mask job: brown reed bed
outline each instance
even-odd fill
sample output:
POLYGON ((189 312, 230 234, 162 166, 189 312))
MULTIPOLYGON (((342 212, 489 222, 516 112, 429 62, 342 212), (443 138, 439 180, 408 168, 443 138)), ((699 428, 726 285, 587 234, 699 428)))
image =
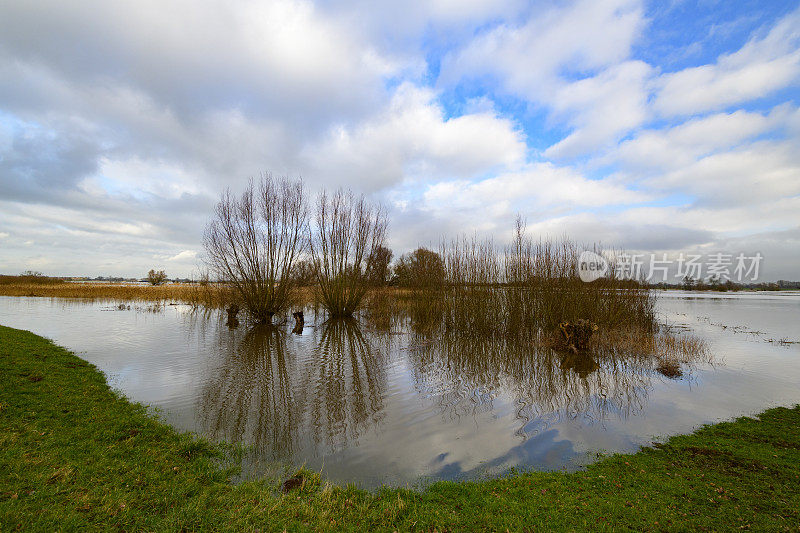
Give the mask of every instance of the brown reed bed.
MULTIPOLYGON (((173 283, 156 286, 130 283, 96 282, 73 282, 55 278, 36 279, 32 281, 23 276, 0 276, 0 296, 17 296, 84 299, 89 300, 162 302, 166 301, 179 302, 214 309, 226 308, 237 299, 234 291, 228 284, 211 282, 173 283)), ((295 299, 292 303, 294 307, 300 308, 313 303, 313 292, 311 287, 301 287, 296 291, 295 299)))
POLYGON ((558 330, 563 323, 590 323, 595 333, 586 351, 592 354, 611 353, 641 356, 665 369, 703 359, 706 349, 702 341, 687 335, 677 335, 659 326, 655 313, 656 296, 645 284, 616 276, 615 254, 606 252, 609 263, 608 274, 592 282, 581 281, 578 264, 581 252, 588 249, 603 254, 597 246, 585 247, 568 240, 533 240, 525 237, 523 224, 518 221, 516 238, 509 246, 498 247, 491 240, 461 239, 441 244, 436 261, 409 261, 403 289, 373 291, 366 305, 366 317, 379 327, 389 327, 392 318, 400 315, 409 321, 414 332, 437 336, 484 339, 488 342, 524 342, 561 352, 566 351, 558 330), (426 268, 424 264, 436 269, 435 273, 413 271, 426 268))
POLYGON ((3 276, 4 280, 0 284, 0 296, 56 297, 61 298, 77 298, 94 300, 135 301, 176 301, 216 308, 223 307, 230 299, 229 289, 219 284, 175 283, 155 286, 129 283, 73 282, 48 278, 49 282, 35 282, 15 276, 3 276))
POLYGON ((20 284, 41 286, 44 285, 53 285, 65 282, 62 278, 44 276, 37 273, 31 273, 14 276, 10 275, 0 275, 0 287, 7 285, 16 285, 20 284))
POLYGON ((635 354, 647 357, 653 364, 653 369, 668 378, 676 379, 684 375, 684 370, 691 369, 695 364, 711 363, 712 359, 706 341, 694 335, 686 333, 675 333, 667 327, 660 326, 655 331, 638 328, 619 328, 604 332, 592 339, 593 350, 602 353, 610 353, 635 354))
POLYGON ((601 351, 611 351, 654 354, 660 360, 672 360, 681 363, 685 363, 701 361, 708 362, 706 341, 687 333, 676 333, 665 327, 659 327, 655 331, 632 327, 604 331, 592 338, 592 345, 594 349, 601 351))
POLYGON ((580 319, 589 320, 603 330, 631 327, 652 331, 656 326, 655 311, 655 293, 644 284, 615 276, 614 257, 609 253, 610 267, 608 275, 589 283, 581 280, 578 269, 579 254, 587 248, 565 239, 535 241, 525 236, 523 224, 518 223, 516 239, 509 246, 498 247, 491 240, 463 239, 443 243, 440 248, 443 273, 434 280, 421 284, 410 284, 411 296, 405 299, 412 322, 420 323, 441 321, 447 331, 456 331, 479 336, 512 336, 550 333, 562 322, 574 322, 580 319))

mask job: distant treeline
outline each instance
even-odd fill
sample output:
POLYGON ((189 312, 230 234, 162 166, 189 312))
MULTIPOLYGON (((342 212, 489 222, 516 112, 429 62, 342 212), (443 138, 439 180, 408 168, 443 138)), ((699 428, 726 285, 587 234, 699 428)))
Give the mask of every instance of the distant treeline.
POLYGON ((713 278, 706 280, 691 278, 687 277, 680 283, 673 284, 662 282, 655 284, 651 284, 652 288, 663 289, 699 291, 735 292, 742 290, 756 290, 769 291, 792 290, 800 290, 800 281, 794 281, 780 280, 776 282, 744 283, 737 283, 731 280, 722 281, 719 279, 713 278))

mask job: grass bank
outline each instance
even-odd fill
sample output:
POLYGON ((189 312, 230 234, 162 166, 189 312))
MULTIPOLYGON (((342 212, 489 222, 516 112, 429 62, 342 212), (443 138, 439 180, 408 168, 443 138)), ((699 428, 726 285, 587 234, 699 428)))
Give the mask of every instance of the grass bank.
POLYGON ((800 407, 771 409, 757 419, 745 418, 702 428, 693 435, 674 437, 668 443, 630 455, 612 456, 575 473, 529 473, 475 483, 437 483, 423 491, 384 489, 371 493, 351 487, 328 486, 312 473, 302 472, 305 480, 301 488, 282 495, 276 482, 250 482, 232 486, 228 480, 231 473, 219 465, 225 449, 177 432, 148 415, 144 406, 132 404, 109 389, 101 372, 73 354, 32 333, 0 326, 0 531, 102 529, 186 530, 209 529, 250 530, 352 529, 421 530, 627 529, 744 529, 797 530, 800 521, 800 407))

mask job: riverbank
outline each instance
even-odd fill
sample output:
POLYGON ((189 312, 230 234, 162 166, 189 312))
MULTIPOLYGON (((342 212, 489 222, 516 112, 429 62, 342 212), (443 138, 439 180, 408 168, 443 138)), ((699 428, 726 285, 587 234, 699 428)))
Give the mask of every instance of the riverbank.
POLYGON ((726 529, 741 528, 797 530, 800 518, 800 408, 768 410, 757 419, 747 418, 703 428, 693 435, 674 437, 668 443, 633 454, 613 456, 572 474, 534 472, 475 483, 438 482, 421 492, 403 489, 385 489, 371 493, 348 487, 328 486, 313 473, 303 472, 302 487, 282 495, 279 481, 250 482, 232 486, 229 480, 233 472, 225 467, 236 452, 178 432, 149 415, 144 407, 129 402, 110 390, 101 372, 80 358, 32 333, 0 327, 0 530, 44 530, 85 528, 166 530, 193 529, 269 530, 326 529, 444 530, 507 529, 726 529))

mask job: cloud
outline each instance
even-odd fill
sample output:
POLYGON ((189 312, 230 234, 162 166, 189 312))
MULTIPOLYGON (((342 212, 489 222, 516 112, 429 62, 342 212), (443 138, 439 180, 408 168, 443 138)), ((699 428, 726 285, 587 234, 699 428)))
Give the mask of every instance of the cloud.
MULTIPOLYGON (((0 224, 3 247, 0 270, 17 272, 43 263, 56 274, 143 275, 156 261, 169 262, 171 275, 186 275, 196 262, 204 227, 223 188, 240 189, 248 178, 264 172, 302 177, 312 193, 321 187, 350 187, 390 206, 390 242, 397 252, 450 235, 476 232, 506 239, 518 211, 536 232, 643 248, 712 247, 736 238, 770 239, 797 226, 800 118, 794 91, 800 77, 800 10, 780 16, 773 10, 734 13, 738 29, 723 39, 662 31, 664 11, 635 0, 580 0, 542 3, 439 0, 385 3, 279 0, 265 4, 251 1, 158 4, 150 0, 112 4, 11 1, 0 4, 0 224), (748 19, 765 24, 747 37, 748 19)), ((724 13, 715 11, 704 20, 725 26, 724 13)))
POLYGON ((479 112, 446 119, 433 91, 405 84, 397 89, 389 105, 375 115, 351 128, 340 126, 334 127, 320 144, 308 146, 303 152, 314 174, 327 174, 329 179, 340 184, 360 184, 366 190, 377 190, 395 185, 409 178, 432 179, 457 176, 470 177, 480 175, 495 169, 515 166, 523 163, 526 149, 522 136, 512 121, 499 117, 492 111, 479 112))
POLYGON ((503 23, 495 26, 458 51, 448 55, 443 59, 439 83, 444 86, 452 86, 463 80, 486 75, 496 78, 502 91, 548 108, 554 121, 564 117, 575 131, 544 153, 549 157, 570 157, 585 153, 619 137, 623 132, 642 123, 646 116, 647 83, 652 67, 640 61, 628 61, 634 43, 645 25, 643 10, 640 2, 633 0, 616 0, 605 2, 585 0, 553 7, 542 12, 533 12, 522 25, 503 23))
POLYGON ((0 183, 0 192, 5 199, 30 199, 36 196, 57 196, 72 188, 86 175, 96 171, 99 149, 91 135, 83 126, 75 121, 65 121, 65 132, 58 132, 32 124, 16 123, 6 132, 4 146, 0 150, 0 175, 4 177, 0 183))
POLYGON ((798 110, 787 105, 777 107, 768 114, 739 110, 729 113, 719 113, 689 120, 674 126, 660 129, 649 129, 641 131, 632 138, 622 142, 606 157, 606 161, 614 160, 623 162, 627 167, 639 170, 653 170, 657 172, 684 167, 693 163, 699 158, 717 151, 730 149, 750 139, 788 126, 798 115, 798 110))
POLYGON ((720 250, 749 253, 760 252, 764 258, 759 273, 759 280, 797 280, 797 266, 800 262, 800 226, 795 226, 784 230, 762 232, 743 236, 738 236, 721 239, 713 245, 720 250))
POLYGON ((190 261, 196 259, 197 255, 198 255, 197 251, 191 250, 184 250, 173 256, 168 258, 167 261, 172 262, 181 262, 190 261))
POLYGON ((506 20, 513 18, 525 10, 527 3, 523 0, 410 0, 403 2, 375 2, 371 0, 340 0, 334 3, 325 3, 319 7, 330 16, 345 20, 347 24, 361 28, 369 35, 369 40, 381 49, 396 55, 399 51, 413 63, 417 63, 409 56, 420 53, 424 41, 436 40, 455 42, 472 36, 476 29, 486 26, 486 21, 506 20))
POLYGON ((552 97, 551 104, 554 114, 566 116, 568 124, 574 127, 575 131, 543 152, 546 157, 562 158, 579 156, 619 139, 627 132, 644 123, 648 116, 646 85, 653 69, 642 61, 627 61, 606 70, 596 76, 571 83, 563 87, 552 97))
POLYGON ((658 83, 660 87, 657 92, 654 107, 661 114, 667 116, 694 113, 727 108, 728 106, 767 96, 777 90, 798 83, 800 77, 800 8, 782 18, 763 38, 753 38, 737 52, 720 55, 716 63, 689 68, 662 76, 658 83))
POLYGON ((745 148, 707 156, 692 164, 665 174, 649 182, 654 186, 664 189, 682 190, 697 197, 696 204, 713 206, 726 205, 749 205, 774 202, 800 195, 800 155, 797 149, 797 139, 778 143, 768 142, 755 143, 745 148))
POLYGON ((459 79, 488 73, 496 76, 507 91, 522 95, 534 101, 550 99, 552 90, 562 85, 567 76, 605 68, 624 61, 629 55, 634 40, 643 27, 644 20, 640 2, 633 0, 616 0, 605 2, 582 0, 531 14, 523 24, 501 23, 490 28, 462 49, 445 57, 442 63, 440 83, 456 83, 459 79))
POLYGON ((240 109, 254 115, 278 114, 303 122, 359 109, 381 93, 382 64, 369 44, 359 40, 358 33, 318 13, 313 3, 307 1, 279 0, 270 3, 213 1, 200 4, 184 1, 164 5, 154 1, 99 4, 94 2, 50 3, 4 2, 0 24, 4 53, 24 62, 46 66, 59 76, 75 83, 89 82, 109 86, 124 82, 150 95, 159 105, 168 107, 182 117, 212 109, 240 109))
POLYGON ((576 242, 590 246, 595 243, 610 249, 621 249, 631 252, 638 251, 653 252, 660 251, 683 250, 713 242, 715 234, 708 230, 684 226, 681 219, 663 220, 646 216, 651 210, 647 208, 638 208, 619 213, 595 215, 583 213, 574 214, 533 223, 528 225, 528 232, 537 236, 557 238, 567 235, 576 242))
POLYGON ((524 204, 541 209, 549 208, 561 210, 579 207, 599 207, 640 202, 646 199, 645 195, 627 189, 609 180, 593 180, 587 179, 569 168, 556 166, 550 163, 533 164, 521 172, 503 174, 473 183, 461 181, 437 183, 428 187, 424 194, 424 198, 428 204, 445 205, 449 208, 470 210, 480 206, 488 207, 490 212, 497 210, 502 206, 517 204, 524 204))
POLYGON ((649 195, 629 189, 611 179, 599 180, 588 179, 570 168, 557 166, 551 163, 529 164, 519 171, 500 173, 493 177, 471 181, 461 180, 447 180, 429 184, 420 192, 415 189, 396 191, 392 198, 396 213, 394 217, 402 228, 394 243, 403 250, 414 247, 413 232, 408 229, 414 227, 416 232, 435 244, 440 238, 474 232, 487 236, 494 236, 502 240, 508 238, 513 227, 513 221, 518 213, 525 215, 531 223, 583 209, 605 209, 641 203, 650 199, 649 195), (420 224, 415 223, 414 219, 426 221, 420 224))

